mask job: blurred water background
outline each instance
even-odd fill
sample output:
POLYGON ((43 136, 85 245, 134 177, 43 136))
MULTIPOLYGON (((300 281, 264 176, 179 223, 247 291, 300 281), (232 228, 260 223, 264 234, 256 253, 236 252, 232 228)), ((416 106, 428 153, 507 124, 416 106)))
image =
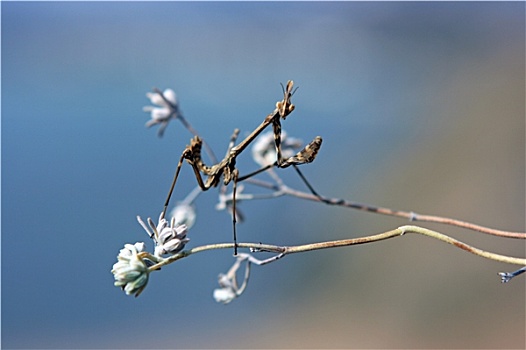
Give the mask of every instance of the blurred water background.
MULTIPOLYGON (((421 213, 449 216, 501 229, 525 231, 525 2, 403 2, 122 2, 2 2, 2 347, 12 348, 525 348, 525 285, 523 275, 503 286, 496 273, 518 268, 477 257, 427 237, 407 236, 370 245, 295 255, 254 270, 247 292, 228 306, 216 304, 211 297, 219 272, 226 272, 233 262, 231 250, 195 255, 152 275, 148 286, 139 298, 128 297, 114 286, 110 270, 123 244, 148 240, 135 216, 158 218, 180 153, 192 136, 177 122, 172 122, 161 139, 143 124, 150 118, 141 108, 150 103, 144 94, 154 87, 175 89, 185 116, 221 156, 234 128, 240 128, 242 137, 256 127, 282 97, 280 84, 292 78, 300 88, 292 99, 298 109, 282 124, 289 134, 307 141, 320 134, 325 140, 316 162, 301 169, 318 191, 325 195, 421 213)), ((237 226, 240 241, 295 244, 355 237, 388 231, 407 221, 288 198, 241 203, 247 221, 237 226)), ((209 191, 197 199, 198 221, 189 234, 191 246, 231 240, 231 218, 224 212, 215 211, 216 191, 209 191)), ((484 249, 520 257, 525 255, 524 241, 498 238, 447 226, 422 224, 484 249)), ((181 200, 196 184, 189 166, 184 168, 174 196, 181 200)), ((291 169, 279 171, 291 188, 306 189, 291 169)), ((238 158, 241 174, 256 169, 248 153, 238 158)))

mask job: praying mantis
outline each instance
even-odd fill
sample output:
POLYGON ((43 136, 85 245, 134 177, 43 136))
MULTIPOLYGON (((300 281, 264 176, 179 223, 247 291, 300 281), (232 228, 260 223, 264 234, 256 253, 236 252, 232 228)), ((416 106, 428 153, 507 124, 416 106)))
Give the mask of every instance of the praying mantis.
MULTIPOLYGON (((169 202, 177 181, 184 159, 191 166, 198 184, 202 191, 206 191, 213 187, 217 187, 222 179, 225 186, 233 181, 233 225, 234 255, 237 255, 236 212, 236 195, 237 183, 244 180, 273 166, 280 168, 286 168, 292 165, 299 172, 297 165, 311 163, 316 157, 322 143, 322 139, 319 135, 292 157, 286 158, 282 157, 281 142, 281 119, 285 120, 295 107, 290 100, 294 93, 293 86, 293 81, 289 80, 283 90, 284 98, 277 102, 274 111, 267 116, 260 125, 243 140, 239 144, 235 145, 240 129, 235 129, 232 135, 224 159, 211 166, 207 166, 203 161, 201 155, 203 140, 198 135, 194 136, 181 154, 169 192, 164 205, 163 216, 166 212, 169 202), (276 159, 274 163, 242 177, 239 176, 239 171, 236 167, 236 159, 269 125, 272 125, 276 150, 276 159)), ((305 181, 304 177, 300 174, 301 178, 305 181)))

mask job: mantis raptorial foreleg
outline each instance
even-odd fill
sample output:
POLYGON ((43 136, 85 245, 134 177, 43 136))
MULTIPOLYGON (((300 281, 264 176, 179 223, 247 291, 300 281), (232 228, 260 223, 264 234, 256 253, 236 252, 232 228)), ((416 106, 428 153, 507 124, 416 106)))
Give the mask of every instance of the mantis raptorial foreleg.
POLYGON ((207 166, 203 161, 201 157, 201 149, 203 142, 201 138, 197 135, 193 137, 190 144, 186 147, 181 156, 164 207, 164 213, 165 213, 179 174, 183 161, 186 160, 191 166, 199 186, 204 191, 217 186, 222 178, 225 186, 233 180, 233 227, 235 254, 237 256, 236 209, 236 197, 237 183, 263 170, 253 173, 248 176, 239 177, 239 172, 236 166, 236 159, 262 131, 272 124, 274 133, 277 158, 276 162, 272 164, 284 169, 292 165, 299 171, 296 167, 298 165, 312 162, 315 158, 322 142, 321 137, 317 137, 302 150, 292 157, 287 158, 283 158, 281 147, 281 125, 280 118, 285 120, 288 115, 294 110, 294 106, 290 100, 295 91, 293 91, 293 81, 288 81, 286 88, 283 88, 284 95, 283 100, 277 102, 275 110, 265 118, 263 122, 249 135, 237 145, 234 145, 239 133, 238 129, 235 130, 230 140, 225 157, 219 162, 211 166, 207 166))

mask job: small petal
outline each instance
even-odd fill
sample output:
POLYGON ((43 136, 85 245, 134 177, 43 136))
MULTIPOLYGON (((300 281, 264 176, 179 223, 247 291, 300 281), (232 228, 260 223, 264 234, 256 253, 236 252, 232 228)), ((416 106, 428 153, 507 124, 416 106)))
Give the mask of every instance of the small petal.
MULTIPOLYGON (((146 95, 148 99, 149 98, 152 104, 154 104, 163 107, 167 107, 169 106, 163 98, 158 92, 150 92, 146 93, 146 95)), ((163 93, 164 97, 170 102, 175 105, 176 105, 176 97, 175 92, 171 89, 166 89, 163 93)))
POLYGON ((160 123, 161 122, 166 121, 170 118, 172 113, 170 109, 168 108, 153 108, 151 111, 151 116, 152 120, 150 122, 160 123))
POLYGON ((177 237, 181 238, 186 236, 187 232, 187 225, 183 224, 177 224, 179 225, 175 226, 175 230, 177 234, 177 237))
MULTIPOLYGON (((165 89, 163 93, 164 97, 174 105, 177 105, 177 100, 175 92, 171 89, 165 89)), ((165 102, 164 99, 163 102, 165 102)))
POLYGON ((149 99, 151 103, 156 105, 160 105, 164 102, 161 96, 156 92, 147 92, 146 95, 148 99, 149 99))

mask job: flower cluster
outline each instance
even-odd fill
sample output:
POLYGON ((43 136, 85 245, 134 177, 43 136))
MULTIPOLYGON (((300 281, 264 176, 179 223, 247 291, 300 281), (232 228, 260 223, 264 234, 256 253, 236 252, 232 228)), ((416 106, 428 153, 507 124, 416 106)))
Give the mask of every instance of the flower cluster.
POLYGON ((241 253, 236 256, 236 261, 234 264, 226 274, 219 274, 218 281, 220 288, 214 290, 213 295, 214 299, 219 303, 228 304, 243 293, 247 285, 250 273, 250 255, 241 253), (237 279, 237 272, 240 267, 242 262, 246 262, 245 273, 243 284, 240 286, 238 286, 237 279))
POLYGON ((159 91, 152 93, 147 93, 146 96, 150 99, 151 103, 159 107, 149 106, 145 106, 143 110, 150 113, 151 119, 146 124, 147 128, 160 123, 160 127, 158 131, 158 137, 162 136, 171 118, 176 119, 179 117, 179 107, 177 101, 175 92, 171 89, 167 89, 163 92, 159 91))
POLYGON ((126 244, 117 257, 118 261, 113 266, 111 271, 114 276, 115 281, 114 285, 121 288, 129 295, 133 295, 138 296, 147 285, 150 271, 149 267, 164 260, 163 255, 168 254, 172 255, 183 249, 185 245, 190 239, 186 237, 187 233, 187 227, 183 224, 176 224, 174 217, 169 224, 162 212, 156 227, 150 217, 148 220, 149 227, 137 216, 138 221, 155 243, 154 256, 146 252, 144 242, 139 242, 132 244, 126 244))
POLYGON ((187 226, 184 224, 177 224, 174 217, 170 223, 164 218, 164 213, 161 213, 156 227, 150 217, 148 220, 149 228, 138 215, 137 218, 138 221, 155 243, 154 256, 161 257, 167 254, 172 255, 183 249, 185 245, 190 239, 186 237, 187 233, 187 226))
POLYGON ((138 296, 146 286, 148 281, 149 273, 148 267, 144 261, 137 255, 142 252, 143 252, 145 247, 143 241, 133 244, 126 244, 124 248, 120 250, 117 263, 114 264, 111 271, 114 275, 115 280, 114 285, 123 289, 127 295, 132 295, 138 296))

